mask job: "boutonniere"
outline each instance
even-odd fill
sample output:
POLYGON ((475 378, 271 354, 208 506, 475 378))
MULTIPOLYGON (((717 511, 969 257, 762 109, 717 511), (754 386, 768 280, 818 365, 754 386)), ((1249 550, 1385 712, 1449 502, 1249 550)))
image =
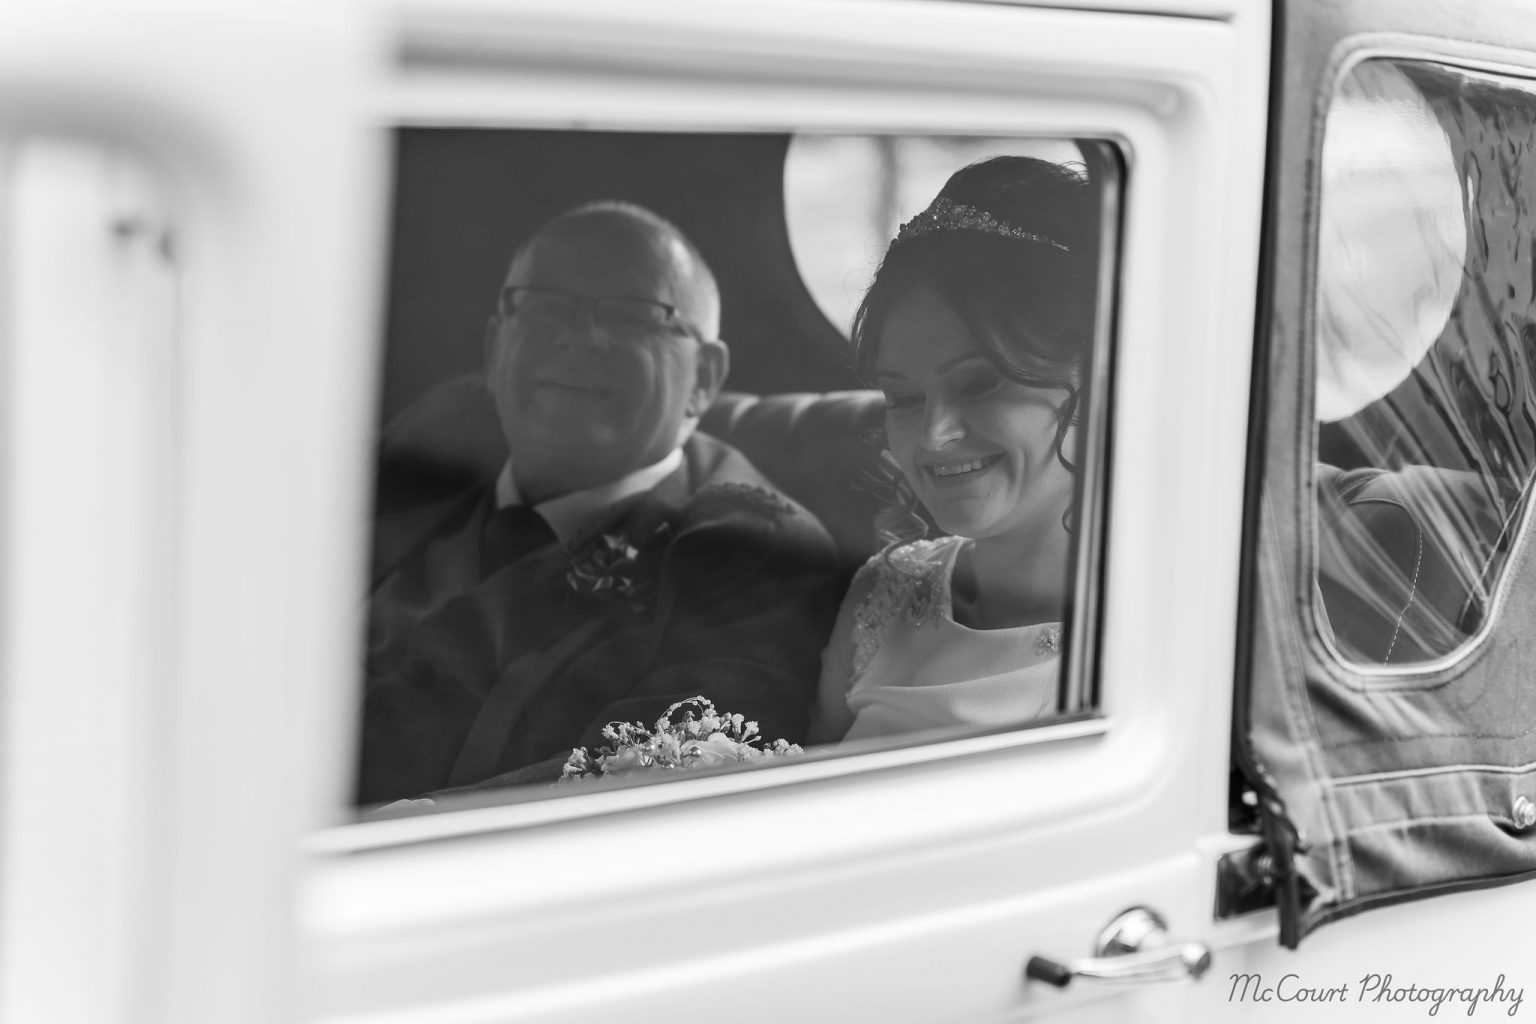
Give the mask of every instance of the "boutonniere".
MULTIPOLYGON (((636 611, 642 610, 644 593, 650 581, 640 564, 643 552, 625 534, 603 533, 570 551, 566 580, 573 593, 597 598, 627 601, 636 611)), ((665 533, 665 527, 657 530, 654 536, 659 537, 665 533)))

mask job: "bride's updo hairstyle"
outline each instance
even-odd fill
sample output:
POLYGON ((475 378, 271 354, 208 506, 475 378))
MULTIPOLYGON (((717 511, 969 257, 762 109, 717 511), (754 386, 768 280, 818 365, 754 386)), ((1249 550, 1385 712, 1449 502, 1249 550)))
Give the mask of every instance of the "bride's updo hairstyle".
MULTIPOLYGON (((967 166, 952 175, 928 209, 906 224, 888 249, 853 320, 851 334, 857 372, 872 387, 879 358, 879 344, 889 312, 905 296, 918 287, 931 288, 962 320, 1002 377, 1032 388, 1066 393, 1058 409, 1054 451, 1066 469, 1075 471, 1072 454, 1062 449, 1080 409, 1080 388, 1087 377, 1094 330, 1101 209, 1098 192, 1079 168, 1028 157, 999 156, 967 166)), ((926 532, 915 495, 897 472, 894 516, 881 528, 886 540, 906 540, 926 532)))

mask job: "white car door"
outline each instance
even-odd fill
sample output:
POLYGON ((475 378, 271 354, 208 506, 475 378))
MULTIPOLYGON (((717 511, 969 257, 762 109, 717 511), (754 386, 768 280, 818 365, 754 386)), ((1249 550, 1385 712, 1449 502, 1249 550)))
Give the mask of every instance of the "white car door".
POLYGON ((1282 948, 1245 943, 1224 961, 1220 986, 1199 991, 1206 1015, 1241 1012, 1256 1019, 1397 1020, 1416 1015, 1517 1016, 1530 988, 1531 943, 1518 926, 1536 904, 1533 867, 1529 734, 1526 572, 1532 463, 1526 438, 1531 257, 1525 213, 1536 169, 1524 144, 1533 114, 1532 37, 1524 9, 1481 4, 1473 24, 1433 5, 1364 2, 1333 7, 1294 4, 1283 19, 1268 212, 1267 316, 1260 318, 1263 452, 1255 451, 1253 620, 1240 634, 1251 641, 1252 661, 1238 672, 1237 756, 1262 794, 1265 846, 1280 894, 1282 948))
POLYGON ((1146 906, 1165 918, 1169 939, 1220 945, 1211 917, 1217 856, 1237 845, 1226 833, 1227 748, 1247 404, 1251 323, 1265 111, 1268 15, 1253 5, 1196 4, 1174 18, 1151 10, 1094 11, 974 4, 813 4, 645 8, 604 5, 410 10, 398 26, 397 62, 381 115, 385 123, 482 127, 979 133, 1107 138, 1126 162, 1114 334, 1113 464, 1108 484, 1095 711, 1030 730, 641 789, 334 827, 308 839, 298 892, 307 1013, 324 1020, 558 1020, 574 1013, 658 1018, 703 1001, 736 1019, 1189 1019, 1193 987, 1172 979, 1124 987, 1077 981, 1064 991, 1023 977, 1029 958, 1081 959, 1122 911, 1146 906))
MULTIPOLYGON (((8 402, 6 636, 7 744, 4 997, 17 1020, 555 1021, 579 1012, 649 1019, 704 1012, 744 1020, 1226 1020, 1232 971, 1278 969, 1270 915, 1213 921, 1218 859, 1252 843, 1227 831, 1228 767, 1269 68, 1270 11, 1234 0, 1029 6, 887 1, 648 5, 516 3, 192 12, 167 3, 81 21, 62 11, 17 20, 4 37, 7 143, 56 132, 137 157, 154 186, 148 208, 176 227, 177 317, 161 331, 120 392, 172 415, 67 400, 69 372, 34 359, 68 341, 45 315, 11 323, 3 340, 16 389, 60 396, 53 402, 8 402), (392 820, 352 821, 356 629, 371 414, 391 128, 416 125, 754 131, 961 133, 1108 139, 1123 157, 1107 489, 1092 510, 1103 522, 1089 712, 1027 730, 635 789, 392 820), (1174 942, 1204 944, 1215 960, 1203 980, 1054 986, 1024 978, 1026 961, 1088 958, 1109 924, 1137 906, 1157 912, 1174 942), (145 462, 109 509, 87 501, 95 481, 44 476, 51 434, 72 415, 145 462), (70 639, 119 623, 119 600, 145 614, 128 654, 54 660, 70 639), (97 564, 73 537, 123 521, 152 523, 121 541, 155 558, 97 564), (63 564, 117 597, 97 607, 31 599, 63 564), (34 738, 58 734, 79 751, 116 750, 104 767, 80 753, 56 771, 34 738), (51 519, 51 501, 98 509, 96 527, 51 519), (99 994, 63 1006, 50 997, 84 976, 99 994), (142 721, 80 714, 92 705, 138 708, 142 721), (55 894, 64 928, 21 892, 55 894), (80 848, 115 851, 99 860, 61 857, 80 848)), ((49 245, 105 245, 95 233, 53 233, 44 226, 21 237, 13 267, 49 245)), ((1435 906, 1435 923, 1480 921, 1501 895, 1480 893, 1435 906)), ((1322 957, 1355 944, 1342 924, 1303 953, 1322 957)), ((1416 906, 1372 915, 1372 935, 1430 911, 1416 906)), ((113 351, 103 328, 80 354, 99 369, 113 351)), ((69 294, 67 259, 48 287, 69 294)))

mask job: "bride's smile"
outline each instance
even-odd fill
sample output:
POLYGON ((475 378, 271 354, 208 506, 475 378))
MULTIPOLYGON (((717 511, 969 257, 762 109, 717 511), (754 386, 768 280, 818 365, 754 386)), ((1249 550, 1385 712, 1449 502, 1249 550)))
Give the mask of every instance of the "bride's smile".
POLYGON ((933 477, 940 486, 969 482, 968 478, 989 469, 1003 459, 1003 453, 979 457, 967 458, 957 461, 930 462, 923 465, 924 471, 933 477))

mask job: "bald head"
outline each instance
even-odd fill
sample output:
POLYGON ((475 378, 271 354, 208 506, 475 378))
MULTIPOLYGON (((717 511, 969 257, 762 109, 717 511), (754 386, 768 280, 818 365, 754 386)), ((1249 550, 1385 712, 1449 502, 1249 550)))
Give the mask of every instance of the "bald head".
POLYGON ((575 253, 598 269, 598 264, 635 279, 635 287, 658 286, 664 294, 639 293, 632 297, 649 298, 670 304, 700 337, 711 339, 719 337, 721 306, 717 283, 701 253, 674 224, 642 206, 614 201, 601 201, 580 206, 555 217, 515 253, 506 279, 509 284, 537 285, 539 250, 552 248, 562 254, 575 253))
POLYGON ((699 252, 676 227, 650 211, 629 204, 603 203, 579 207, 552 220, 514 255, 504 283, 504 301, 487 337, 486 372, 520 489, 533 502, 612 482, 663 459, 685 441, 724 383, 730 353, 719 339, 720 303, 716 282, 699 252))

